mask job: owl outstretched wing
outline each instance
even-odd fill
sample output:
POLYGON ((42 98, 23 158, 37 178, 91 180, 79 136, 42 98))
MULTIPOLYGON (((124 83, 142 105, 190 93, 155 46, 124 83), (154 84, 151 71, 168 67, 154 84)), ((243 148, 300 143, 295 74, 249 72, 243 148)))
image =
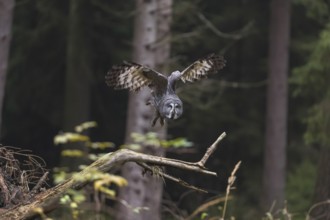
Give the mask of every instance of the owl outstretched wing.
POLYGON ((122 64, 113 66, 107 74, 106 73, 105 80, 107 85, 116 89, 128 89, 131 91, 139 91, 142 87, 146 86, 160 88, 166 87, 167 83, 167 77, 156 71, 142 65, 130 62, 125 62, 122 64))
POLYGON ((199 80, 206 77, 208 74, 212 74, 215 73, 223 68, 224 68, 225 64, 226 64, 226 60, 221 56, 213 54, 211 54, 205 58, 200 59, 196 61, 186 68, 186 69, 182 71, 180 76, 179 78, 184 82, 188 81, 191 82, 199 80))

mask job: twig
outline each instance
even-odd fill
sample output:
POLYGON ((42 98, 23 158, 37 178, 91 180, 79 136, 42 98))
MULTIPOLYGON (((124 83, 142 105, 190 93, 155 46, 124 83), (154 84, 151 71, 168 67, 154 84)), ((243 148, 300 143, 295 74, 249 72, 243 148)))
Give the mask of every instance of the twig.
POLYGON ((226 190, 225 202, 224 204, 222 216, 221 220, 224 220, 225 218, 226 211, 228 198, 229 198, 230 190, 231 190, 234 183, 236 179, 236 176, 235 175, 240 166, 241 162, 240 160, 235 166, 232 172, 230 177, 228 178, 228 182, 226 190))
MULTIPOLYGON (((163 177, 173 181, 183 186, 194 190, 197 191, 204 193, 209 193, 206 190, 196 187, 178 178, 172 176, 161 171, 157 171, 159 172, 157 174, 163 177)), ((140 166, 152 172, 153 172, 153 170, 150 166, 145 163, 138 163, 140 166)))
POLYGON ((311 212, 316 208, 320 206, 328 204, 328 205, 330 204, 330 200, 328 199, 314 204, 313 204, 310 208, 307 213, 306 220, 308 220, 312 219, 311 216, 311 212))
POLYGON ((209 147, 204 155, 200 161, 196 163, 199 167, 204 168, 204 166, 209 157, 211 156, 216 149, 216 148, 218 144, 226 135, 226 134, 224 131, 213 144, 209 147))
POLYGON ((225 198, 223 197, 217 197, 219 198, 212 199, 212 200, 205 203, 196 208, 194 212, 184 220, 189 220, 194 218, 195 216, 204 211, 208 208, 212 206, 216 205, 221 202, 225 201, 225 198))
POLYGON ((31 191, 31 196, 33 196, 36 192, 37 194, 37 192, 41 187, 43 183, 45 183, 46 180, 49 173, 48 171, 46 172, 45 172, 41 178, 40 178, 38 182, 33 188, 31 191))

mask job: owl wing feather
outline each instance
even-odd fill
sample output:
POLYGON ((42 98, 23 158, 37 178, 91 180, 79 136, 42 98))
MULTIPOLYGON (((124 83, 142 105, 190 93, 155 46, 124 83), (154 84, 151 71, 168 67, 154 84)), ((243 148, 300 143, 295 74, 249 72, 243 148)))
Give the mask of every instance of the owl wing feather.
POLYGON ((226 64, 226 60, 221 56, 213 54, 211 54, 205 58, 202 58, 196 61, 190 65, 184 70, 181 72, 180 79, 185 83, 186 81, 193 82, 201 79, 207 77, 208 74, 212 74, 217 72, 223 68, 224 68, 225 64, 226 64))
POLYGON ((140 90, 143 86, 155 87, 159 88, 166 87, 167 83, 167 78, 160 73, 154 70, 139 64, 130 62, 125 62, 122 64, 113 66, 108 72, 105 77, 105 80, 107 85, 116 89, 128 89, 131 91, 136 91, 140 90))

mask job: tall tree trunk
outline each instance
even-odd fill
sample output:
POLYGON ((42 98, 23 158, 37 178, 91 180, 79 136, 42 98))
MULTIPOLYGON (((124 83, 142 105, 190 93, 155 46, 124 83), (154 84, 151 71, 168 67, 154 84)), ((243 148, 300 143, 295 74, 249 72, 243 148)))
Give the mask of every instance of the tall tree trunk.
POLYGON ((6 77, 8 66, 9 51, 11 38, 11 30, 12 24, 13 12, 15 1, 13 0, 0 0, 0 138, 1 136, 2 117, 3 103, 4 95, 5 91, 5 87, 6 77))
MULTIPOLYGON (((72 131, 76 125, 89 120, 90 110, 90 87, 91 77, 90 62, 87 45, 89 45, 87 41, 86 19, 88 19, 88 12, 85 11, 88 9, 88 0, 70 0, 70 6, 68 30, 67 53, 67 69, 65 81, 65 92, 64 127, 64 131, 72 131)), ((81 158, 63 158, 61 162, 63 167, 64 166, 70 167, 74 169, 83 162, 81 158)), ((63 147, 69 149, 79 148, 81 150, 85 151, 84 146, 73 144, 68 144, 63 147)))
POLYGON ((285 182, 287 131, 288 79, 289 44, 290 28, 290 0, 272 0, 270 10, 271 10, 270 25, 269 52, 269 69, 267 93, 266 131, 266 135, 264 155, 263 186, 262 205, 265 210, 269 210, 273 202, 277 202, 275 207, 282 207, 285 196, 285 182))
MULTIPOLYGON (((164 64, 169 57, 170 45, 169 39, 171 15, 172 0, 154 0, 148 1, 140 0, 136 0, 137 13, 135 18, 134 33, 134 42, 133 58, 135 62, 147 65, 153 68, 158 67, 165 70, 164 64)), ((138 220, 151 219, 156 220, 160 219, 160 208, 162 197, 162 193, 163 185, 161 180, 149 175, 142 176, 142 172, 141 168, 131 163, 127 163, 122 169, 122 176, 128 180, 129 184, 128 186, 120 189, 119 198, 125 201, 133 207, 148 207, 148 210, 141 211, 140 213, 133 212, 133 209, 119 203, 117 211, 117 219, 124 220, 138 220)), ((145 134, 148 132, 157 132, 160 138, 166 138, 166 131, 165 127, 161 128, 158 124, 155 128, 151 128, 151 121, 154 113, 150 106, 146 106, 146 102, 150 99, 150 91, 146 88, 137 93, 131 93, 129 97, 128 114, 126 133, 126 143, 132 142, 131 135, 134 132, 145 134)), ((163 155, 165 150, 151 146, 143 146, 142 152, 157 155, 163 155)))

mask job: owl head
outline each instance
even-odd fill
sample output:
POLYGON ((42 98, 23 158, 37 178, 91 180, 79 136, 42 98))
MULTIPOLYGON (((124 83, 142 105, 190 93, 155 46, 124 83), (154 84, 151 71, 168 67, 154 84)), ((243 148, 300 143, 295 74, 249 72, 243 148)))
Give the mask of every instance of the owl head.
POLYGON ((160 104, 159 112, 160 114, 163 118, 172 119, 176 119, 180 117, 182 115, 183 109, 182 101, 179 98, 175 97, 171 97, 162 101, 160 104))

